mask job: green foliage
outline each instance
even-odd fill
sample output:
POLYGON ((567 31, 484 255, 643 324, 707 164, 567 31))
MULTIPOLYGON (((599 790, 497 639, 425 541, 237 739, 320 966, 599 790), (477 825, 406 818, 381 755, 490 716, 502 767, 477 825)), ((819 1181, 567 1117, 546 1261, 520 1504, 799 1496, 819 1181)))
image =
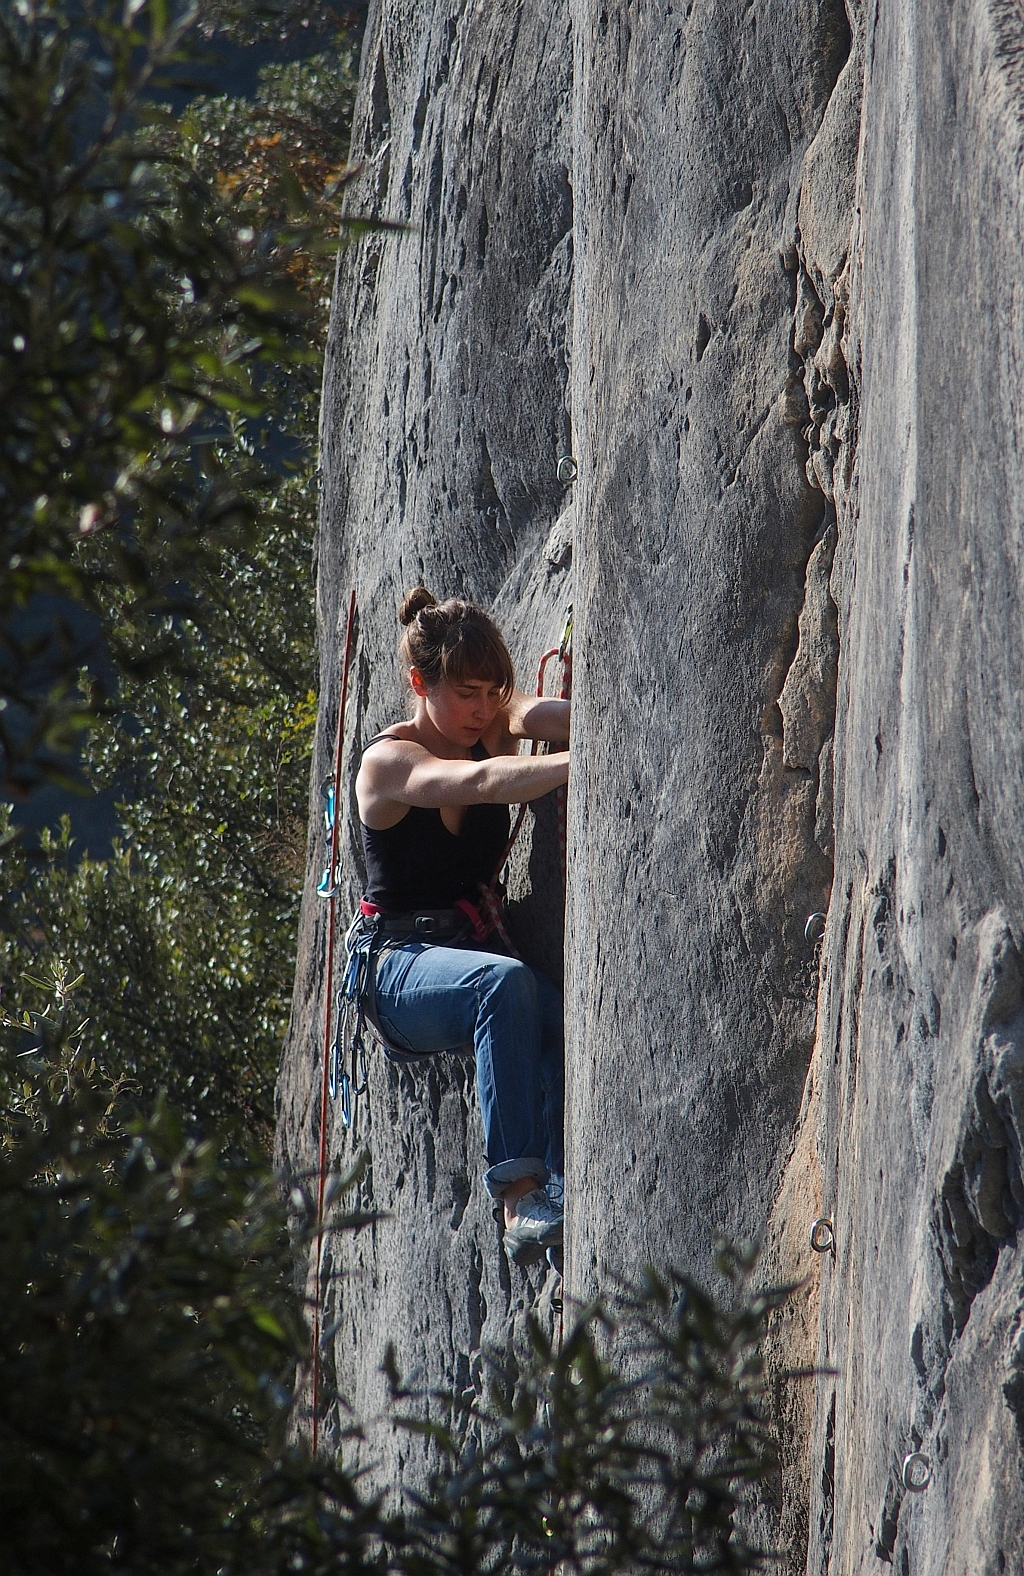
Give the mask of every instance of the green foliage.
POLYGON ((220 585, 208 584, 206 630, 189 643, 191 675, 183 680, 164 674, 137 689, 134 716, 113 721, 95 737, 89 754, 94 777, 119 784, 127 798, 120 811, 125 836, 109 860, 77 859, 67 823, 57 835, 45 834, 32 862, 11 842, 4 852, 6 889, 0 900, 0 925, 4 938, 0 977, 8 1000, 29 1008, 40 998, 30 979, 45 979, 68 958, 84 977, 78 999, 84 1018, 83 1049, 108 1078, 126 1081, 145 1105, 161 1087, 193 1124, 243 1127, 269 1145, 273 1121, 272 1088, 289 1009, 298 900, 305 860, 309 748, 315 716, 314 696, 307 687, 312 658, 308 493, 298 478, 282 485, 250 548, 233 554, 220 585))
MULTIPOLYGON (((28 983, 71 961, 84 978, 79 997, 87 1022, 82 1049, 110 1079, 124 1081, 144 1103, 161 1087, 191 1122, 244 1128, 268 1144, 273 1122, 272 1087, 288 1014, 299 891, 305 864, 309 750, 315 718, 311 552, 317 500, 308 456, 315 443, 319 340, 326 326, 331 264, 323 244, 337 248, 337 215, 332 206, 353 97, 353 47, 347 39, 331 55, 265 70, 255 105, 221 99, 195 99, 173 125, 162 122, 146 131, 164 166, 178 168, 208 194, 231 233, 258 237, 265 268, 286 277, 306 303, 305 329, 316 356, 261 364, 257 382, 264 415, 234 425, 203 450, 223 478, 255 473, 257 454, 274 454, 282 472, 244 531, 222 534, 216 551, 193 557, 178 616, 151 619, 151 632, 174 656, 165 666, 121 678, 120 709, 93 732, 84 754, 92 782, 118 789, 123 836, 112 859, 79 861, 68 831, 45 837, 34 862, 7 845, 0 923, 5 942, 0 977, 8 1001, 32 1007, 39 988, 28 983), (284 440, 291 445, 294 469, 282 457, 284 440)), ((132 599, 112 583, 97 592, 108 631, 126 652, 136 639, 132 599)))
MULTIPOLYGON (((55 1028, 64 1002, 46 1017, 49 1027, 33 1055, 0 1055, 0 1089, 21 1091, 18 1112, 8 1102, 5 1141, 0 1152, 0 1231, 6 1268, 0 1287, 0 1511, 4 1530, 4 1569, 19 1576, 131 1572, 133 1576, 302 1570, 359 1572, 380 1524, 373 1496, 361 1496, 340 1466, 316 1465, 288 1442, 294 1389, 307 1349, 301 1303, 291 1287, 292 1263, 285 1212, 265 1165, 187 1138, 163 1102, 145 1119, 119 1124, 117 1094, 86 1068, 72 1034, 55 1028)), ((299 1192, 293 1198, 300 1224, 309 1212, 299 1192)))
MULTIPOLYGON (((124 1117, 123 1095, 86 1064, 70 981, 64 981, 21 1028, 33 1045, 20 1055, 0 1050, 0 1091, 6 1115, 0 1152, 0 1233, 5 1272, 0 1284, 0 1498, 6 1570, 14 1576, 285 1576, 497 1576, 498 1571, 620 1576, 635 1572, 754 1571, 765 1563, 734 1527, 736 1508, 774 1465, 764 1418, 759 1347, 767 1315, 784 1294, 749 1295, 745 1264, 726 1254, 719 1265, 733 1289, 720 1303, 683 1276, 655 1276, 581 1312, 559 1346, 532 1325, 532 1353, 518 1372, 496 1363, 489 1397, 468 1407, 449 1396, 425 1398, 404 1386, 388 1353, 393 1398, 384 1422, 432 1438, 435 1468, 422 1492, 390 1505, 346 1465, 346 1454, 362 1433, 357 1419, 318 1462, 294 1435, 304 1396, 307 1336, 287 1231, 308 1249, 312 1209, 301 1187, 282 1202, 263 1162, 187 1136, 163 1101, 146 1117, 124 1117), (428 1421, 441 1413, 455 1419, 449 1428, 428 1421)), ((331 1229, 354 1229, 358 1220, 335 1217, 331 1229)))
MULTIPOLYGON (((165 1089, 194 1125, 221 1123, 269 1142, 272 1119, 270 1093, 290 984, 291 950, 285 950, 271 979, 262 968, 279 937, 278 913, 271 904, 263 926, 246 891, 181 886, 181 868, 190 850, 162 864, 159 849, 118 847, 109 861, 75 860, 66 818, 60 835, 42 837, 42 864, 31 871, 7 861, 7 873, 23 884, 8 894, 5 907, 14 931, 6 943, 7 998, 23 1013, 36 1007, 53 960, 63 951, 85 974, 78 1001, 86 1020, 82 1033, 85 1052, 101 1072, 147 1104, 156 1090, 165 1089)), ((22 1042, 14 1013, 4 1032, 13 1048, 22 1042)))
MULTIPOLYGON (((8 418, 0 439, 0 768, 10 789, 24 791, 43 773, 59 776, 79 731, 102 709, 103 695, 75 683, 96 626, 115 669, 139 682, 170 667, 187 670, 180 619, 203 620, 202 580, 223 574, 223 555, 247 543, 278 482, 276 470, 246 428, 267 413, 286 373, 319 366, 310 259, 337 247, 337 222, 326 232, 326 210, 345 173, 332 165, 330 193, 309 195, 278 138, 276 197, 266 181, 260 203, 237 195, 237 172, 204 167, 201 107, 191 112, 192 141, 182 141, 175 118, 160 107, 159 93, 184 78, 198 46, 199 8, 146 0, 125 7, 120 0, 21 0, 0 15, 0 394, 8 418), (273 228, 274 217, 286 210, 289 224, 273 228), (77 607, 96 622, 84 627, 77 607)), ((332 110, 332 154, 345 108, 339 97, 332 110)))
MULTIPOLYGON (((182 150, 196 176, 211 186, 239 220, 267 238, 272 255, 304 294, 317 338, 324 334, 338 244, 339 215, 336 198, 352 173, 347 158, 358 66, 356 42, 343 36, 330 52, 303 61, 271 65, 260 71, 261 89, 254 104, 222 96, 193 99, 176 128, 182 150)), ((289 367, 288 384, 297 380, 289 367)))
POLYGON ((281 41, 312 38, 343 32, 348 29, 361 31, 368 9, 368 0, 343 0, 337 5, 326 4, 324 0, 205 0, 201 25, 204 32, 227 31, 238 43, 249 44, 273 37, 281 41))

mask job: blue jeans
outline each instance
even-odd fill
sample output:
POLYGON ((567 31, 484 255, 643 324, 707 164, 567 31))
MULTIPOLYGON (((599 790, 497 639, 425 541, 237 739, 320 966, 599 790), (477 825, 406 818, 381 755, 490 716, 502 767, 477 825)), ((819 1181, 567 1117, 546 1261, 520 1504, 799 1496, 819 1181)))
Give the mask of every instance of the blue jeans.
POLYGON ((398 1048, 424 1054, 470 1047, 475 1051, 477 1094, 483 1120, 488 1168, 484 1179, 488 1192, 497 1199, 509 1183, 527 1177, 561 1186, 563 1167, 563 1027, 561 994, 544 975, 515 959, 461 945, 444 946, 415 941, 381 952, 376 971, 377 1008, 383 1030, 398 1048))

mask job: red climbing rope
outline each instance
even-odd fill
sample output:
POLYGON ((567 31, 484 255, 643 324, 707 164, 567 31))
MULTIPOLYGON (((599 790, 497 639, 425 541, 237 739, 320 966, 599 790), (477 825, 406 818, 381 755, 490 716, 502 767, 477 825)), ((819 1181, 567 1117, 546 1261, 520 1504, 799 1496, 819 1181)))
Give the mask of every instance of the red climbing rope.
MULTIPOLYGON (((573 618, 571 606, 568 611, 560 644, 544 653, 539 661, 536 685, 536 698, 543 698, 547 665, 555 657, 563 663, 560 700, 571 699, 572 658, 571 647, 573 618)), ((490 892, 492 901, 496 899, 496 890, 502 871, 521 832, 528 806, 524 803, 519 806, 510 835, 488 886, 481 892, 490 892)), ((567 862, 566 789, 563 785, 557 791, 556 797, 561 868, 564 900, 566 888, 567 862)), ((530 753, 532 757, 538 750, 538 740, 532 740, 530 753)), ((485 897, 483 905, 490 916, 492 904, 485 897)))
MULTIPOLYGON (((559 698, 564 701, 571 699, 572 677, 572 633, 573 627, 572 608, 568 613, 562 638, 557 654, 562 663, 562 680, 559 698)), ((556 796, 558 833, 564 903, 567 893, 567 785, 563 784, 557 790, 556 796)))
POLYGON ((311 1368, 312 1406, 312 1451, 316 1455, 319 1435, 319 1397, 322 1302, 322 1272, 327 1161, 328 1112, 337 896, 336 891, 338 863, 342 763, 345 715, 356 611, 356 594, 354 588, 350 595, 338 714, 334 764, 334 813, 331 833, 328 875, 329 906, 328 910, 323 1052, 319 1119, 320 1123, 316 1227, 315 1271, 311 1368))

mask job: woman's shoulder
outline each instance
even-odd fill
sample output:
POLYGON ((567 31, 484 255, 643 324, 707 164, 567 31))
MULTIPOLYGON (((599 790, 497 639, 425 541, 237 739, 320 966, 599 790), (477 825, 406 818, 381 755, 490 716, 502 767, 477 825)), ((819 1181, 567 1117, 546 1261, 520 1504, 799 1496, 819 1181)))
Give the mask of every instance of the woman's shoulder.
POLYGON ((418 743, 414 735, 410 733, 411 723, 400 723, 391 726, 374 736, 362 748, 361 754, 365 755, 369 750, 382 743, 418 743))

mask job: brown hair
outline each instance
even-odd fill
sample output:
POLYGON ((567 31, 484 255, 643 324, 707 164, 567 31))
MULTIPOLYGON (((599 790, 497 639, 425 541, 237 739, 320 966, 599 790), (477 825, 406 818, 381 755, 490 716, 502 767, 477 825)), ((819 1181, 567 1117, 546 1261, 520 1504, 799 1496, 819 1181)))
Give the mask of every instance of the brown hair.
POLYGON ((467 680, 485 680, 501 686, 503 698, 507 700, 514 688, 514 674, 511 659, 501 633, 488 615, 474 605, 458 599, 451 599, 441 603, 422 585, 408 592, 402 602, 399 617, 406 629, 399 648, 409 666, 418 669, 427 687, 432 688, 442 682, 456 683, 467 680))

